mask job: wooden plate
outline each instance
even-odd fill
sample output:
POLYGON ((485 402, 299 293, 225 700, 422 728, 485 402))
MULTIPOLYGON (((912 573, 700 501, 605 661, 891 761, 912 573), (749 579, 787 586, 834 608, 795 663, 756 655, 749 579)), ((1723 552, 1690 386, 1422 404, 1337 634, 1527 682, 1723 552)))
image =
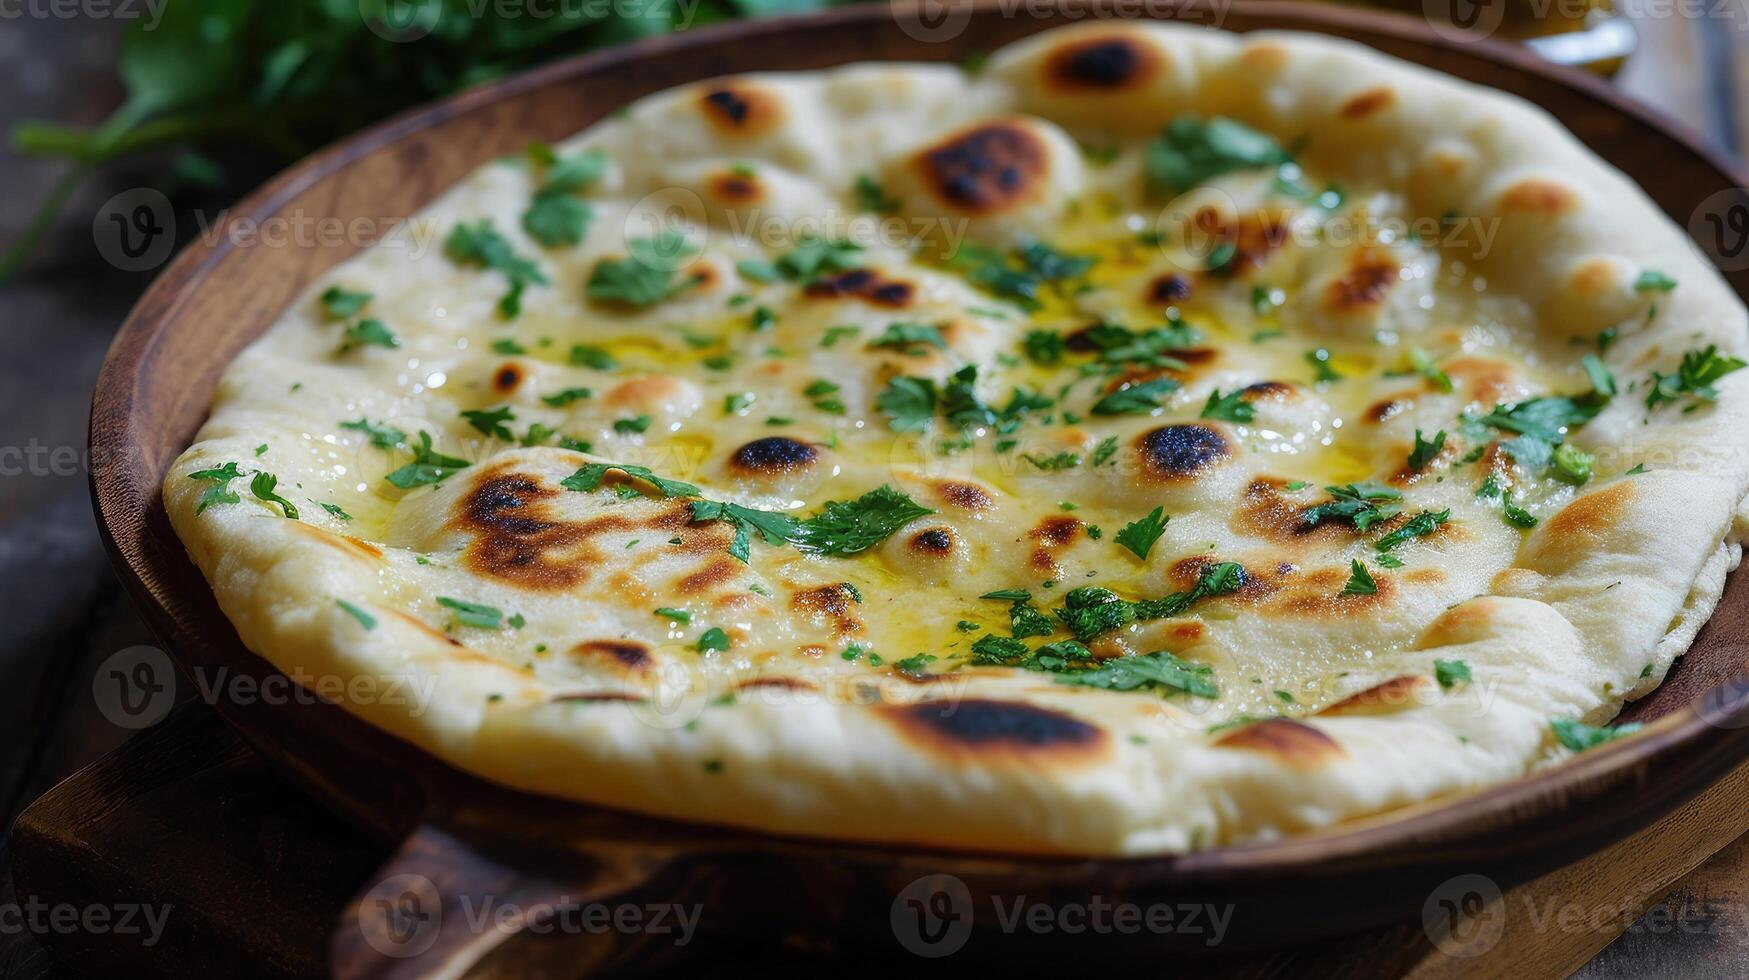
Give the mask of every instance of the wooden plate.
MULTIPOLYGON (((992 896, 1062 902, 1213 903, 1233 910, 1222 949, 1292 942, 1414 916, 1440 885, 1459 874, 1484 874, 1503 889, 1591 852, 1668 812, 1734 767, 1749 747, 1744 651, 1732 641, 1749 629, 1749 584, 1734 574, 1717 613, 1663 687, 1628 713, 1649 723, 1644 733, 1587 753, 1570 764, 1448 802, 1298 838, 1170 858, 1122 861, 1009 858, 789 840, 664 821, 509 792, 450 769, 327 703, 216 703, 259 750, 344 815, 402 847, 337 928, 331 955, 341 974, 418 975, 491 957, 552 965, 576 962, 577 944, 507 938, 516 929, 472 931, 462 903, 490 895, 500 902, 642 894, 708 903, 704 928, 754 936, 904 950, 949 919, 903 921, 901 892, 924 874, 952 875, 966 885, 974 930, 962 953, 1086 958, 1207 948, 1208 934, 996 935, 992 896)), ((741 23, 592 54, 490 85, 397 118, 302 162, 235 207, 225 230, 271 219, 401 219, 491 158, 568 135, 637 97, 684 82, 749 69, 813 69, 862 60, 960 61, 1082 13, 1072 2, 1048 18, 1006 16, 993 5, 979 6, 953 38, 927 44, 909 37, 887 6, 863 6, 795 19, 741 23)), ((201 678, 274 676, 273 668, 244 649, 171 530, 158 495, 161 476, 204 419, 221 369, 317 276, 358 248, 325 239, 307 247, 240 246, 224 233, 183 252, 146 293, 116 338, 97 385, 92 424, 93 490, 101 528, 122 578, 181 667, 201 678)), ((1749 178, 1668 121, 1584 75, 1552 67, 1517 48, 1481 42, 1451 43, 1419 21, 1339 8, 1236 1, 1218 8, 1186 2, 1173 16, 1237 30, 1288 28, 1326 32, 1521 95, 1550 109, 1586 143, 1633 177, 1681 224, 1714 195, 1749 184, 1749 178)), ((1749 298, 1749 271, 1729 274, 1738 293, 1749 298)))

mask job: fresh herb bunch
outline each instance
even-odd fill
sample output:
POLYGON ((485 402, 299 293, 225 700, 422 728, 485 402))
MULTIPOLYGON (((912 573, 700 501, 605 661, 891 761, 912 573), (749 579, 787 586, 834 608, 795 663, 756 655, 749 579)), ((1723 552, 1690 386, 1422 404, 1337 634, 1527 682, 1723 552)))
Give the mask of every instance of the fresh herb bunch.
POLYGON ((262 156, 262 165, 286 163, 395 111, 565 55, 729 19, 824 8, 835 0, 647 0, 640 4, 501 4, 468 0, 166 0, 160 18, 136 22, 123 39, 118 69, 128 97, 106 120, 89 128, 29 120, 12 128, 10 145, 22 155, 64 158, 75 166, 43 203, 22 238, 0 260, 0 282, 15 274, 79 180, 98 166, 150 151, 180 148, 179 173, 201 173, 210 184, 223 176, 201 151, 247 147, 262 156))

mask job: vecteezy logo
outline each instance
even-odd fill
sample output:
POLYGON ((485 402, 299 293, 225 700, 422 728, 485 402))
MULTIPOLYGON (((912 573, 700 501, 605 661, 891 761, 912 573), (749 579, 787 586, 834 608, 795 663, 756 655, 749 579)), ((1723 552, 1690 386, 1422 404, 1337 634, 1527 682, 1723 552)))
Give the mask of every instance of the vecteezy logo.
POLYGON ((359 13, 368 29, 377 36, 392 43, 402 43, 416 41, 428 35, 435 29, 442 14, 442 0, 359 0, 359 13))
POLYGON ((363 896, 357 907, 358 925, 367 943, 371 948, 387 957, 404 958, 422 954, 434 945, 440 933, 443 915, 441 898, 433 882, 424 876, 415 874, 401 874, 384 879, 363 896))
POLYGON ((950 41, 963 33, 970 21, 973 11, 972 0, 890 0, 890 8, 896 23, 903 33, 915 40, 927 43, 950 41))
POLYGON ((168 198, 160 191, 150 188, 136 188, 114 195, 98 211, 93 221, 93 239, 101 257, 114 267, 127 272, 145 271, 159 267, 169 256, 176 242, 174 214, 168 198))
POLYGON ((1436 34, 1449 41, 1462 42, 1490 36, 1500 27, 1504 16, 1504 0, 1422 0, 1423 17, 1436 34))
POLYGON ((923 958, 938 958, 950 955, 964 947, 973 928, 973 904, 969 889, 961 879, 949 874, 934 874, 917 878, 898 893, 890 912, 890 923, 897 941, 908 951, 923 958))
POLYGON ((126 648, 108 657, 98 668, 92 682, 93 696, 100 713, 113 724, 129 730, 140 730, 156 724, 168 714, 176 700, 175 670, 167 655, 156 647, 141 645, 126 648))
POLYGON ((1481 955, 1496 946, 1504 934, 1505 907, 1502 894, 1497 884, 1489 877, 1478 874, 1464 874, 1448 879, 1432 891, 1424 903, 1422 914, 1424 931, 1437 949, 1454 958, 1471 958, 1481 955))
POLYGON ((1722 271, 1733 272, 1749 268, 1749 189, 1734 187, 1716 192, 1704 199, 1692 214, 1688 226, 1691 237, 1710 255, 1722 271))

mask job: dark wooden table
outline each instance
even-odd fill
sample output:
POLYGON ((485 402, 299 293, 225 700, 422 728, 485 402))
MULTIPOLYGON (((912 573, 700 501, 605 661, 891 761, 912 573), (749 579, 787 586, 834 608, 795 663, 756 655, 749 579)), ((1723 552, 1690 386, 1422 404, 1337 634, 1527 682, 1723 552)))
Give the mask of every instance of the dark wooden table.
MULTIPOLYGON (((134 733, 105 720, 92 685, 102 663, 128 649, 152 642, 109 573, 91 516, 83 451, 91 387, 110 336, 153 273, 120 271, 102 259, 93 241, 93 219, 112 195, 148 183, 145 173, 118 169, 88 182, 75 194, 24 276, 0 287, 0 597, 7 625, 0 632, 0 810, 7 826, 32 798, 121 744, 134 733)), ((1749 975, 1749 837, 1726 847, 1662 895, 1623 892, 1628 914, 1599 934, 1599 954, 1578 974, 1602 978, 1659 975, 1738 977, 1749 975)), ((1642 48, 1619 77, 1619 85, 1740 156, 1749 150, 1749 17, 1743 4, 1635 4, 1642 48)), ((0 21, 0 130, 26 117, 95 121, 122 97, 113 75, 117 20, 37 16, 26 7, 24 16, 0 21)), ((61 175, 61 164, 0 155, 0 247, 17 239, 40 199, 61 175)), ((66 976, 66 971, 0 913, 0 978, 66 976)), ((183 236, 216 217, 225 202, 216 199, 177 216, 183 236)), ((0 873, 0 911, 12 900, 11 882, 0 873)))

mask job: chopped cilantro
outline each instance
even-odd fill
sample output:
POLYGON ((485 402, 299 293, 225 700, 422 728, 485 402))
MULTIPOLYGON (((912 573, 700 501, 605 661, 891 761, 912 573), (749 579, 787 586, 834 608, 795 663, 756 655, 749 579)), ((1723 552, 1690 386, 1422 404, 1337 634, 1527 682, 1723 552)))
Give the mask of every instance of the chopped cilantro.
POLYGON ((855 187, 859 206, 864 210, 882 214, 891 214, 899 211, 900 201, 887 195, 880 183, 871 176, 864 174, 857 177, 855 187))
POLYGON ((389 474, 384 478, 397 488, 406 489, 440 482, 456 472, 470 465, 466 460, 444 455, 433 450, 431 435, 425 432, 419 432, 420 445, 413 448, 414 460, 389 474))
POLYGON ((1472 681, 1472 674, 1470 666, 1464 660, 1451 660, 1438 659, 1434 660, 1435 677, 1440 687, 1445 690, 1449 690, 1461 683, 1466 685, 1472 681))
POLYGON ((1101 661, 1099 666, 1092 669, 1062 672, 1055 677, 1057 683, 1093 687, 1117 691, 1152 689, 1167 693, 1180 692, 1203 698, 1219 698, 1219 689, 1212 679, 1212 668, 1181 659, 1164 650, 1133 656, 1122 656, 1101 661))
POLYGON ((1165 515, 1163 507, 1157 507, 1146 516, 1128 524, 1114 536, 1115 542, 1127 549, 1138 558, 1145 561, 1152 547, 1162 535, 1170 518, 1165 515))
POLYGON ((1510 491, 1505 491, 1502 496, 1502 510, 1503 516, 1507 523, 1517 527, 1526 529, 1535 527, 1540 522, 1538 518, 1513 503, 1510 491))
POLYGON ((1368 480, 1354 484, 1326 486, 1325 490, 1335 499, 1311 507, 1302 512, 1302 522, 1310 528, 1331 521, 1348 521, 1357 531, 1364 532, 1374 524, 1394 516, 1401 511, 1400 505, 1393 503, 1403 497, 1400 492, 1388 486, 1368 480))
POLYGON ((675 272, 682 261, 697 251, 681 234, 670 229, 664 229, 653 238, 633 239, 627 243, 628 257, 621 259, 602 259, 595 264, 586 287, 586 295, 594 301, 623 303, 635 308, 647 308, 695 286, 701 281, 694 275, 674 282, 675 272))
POLYGON ((899 432, 918 431, 928 428, 934 416, 937 397, 934 383, 931 379, 905 376, 892 378, 876 400, 876 406, 888 418, 890 427, 899 432))
POLYGON ((1715 402, 1718 394, 1715 384, 1725 376, 1743 368, 1746 362, 1741 359, 1719 354, 1715 345, 1709 345, 1703 350, 1692 350, 1685 353, 1676 373, 1670 376, 1653 371, 1645 401, 1648 410, 1663 403, 1676 401, 1683 394, 1691 395, 1691 401, 1682 411, 1691 413, 1705 403, 1715 402))
POLYGON ((490 219, 482 219, 474 224, 462 223, 457 225, 446 239, 444 246, 445 255, 458 265, 479 267, 499 271, 509 282, 509 290, 499 301, 498 310, 505 319, 513 319, 521 313, 521 294, 529 284, 546 285, 549 281, 533 261, 516 255, 508 240, 495 230, 490 219))
POLYGON ((883 334, 868 343, 869 348, 893 348, 903 350, 910 349, 918 345, 926 345, 945 350, 947 345, 939 329, 934 325, 908 322, 895 322, 889 324, 883 334))
POLYGON ((540 400, 551 407, 564 407, 574 402, 592 397, 592 390, 586 387, 574 387, 565 389, 552 395, 542 396, 540 400))
POLYGON ((1351 563, 1351 575, 1341 591, 1340 595, 1369 595, 1376 594, 1377 590, 1376 582, 1363 562, 1355 558, 1351 563))
POLYGON ((468 421, 473 428, 485 435, 508 441, 513 439, 512 433, 504 423, 516 420, 510 407, 501 407, 493 410, 465 410, 460 413, 461 417, 468 421))
POLYGON ((440 596, 435 599, 439 605, 454 611, 456 621, 463 625, 490 630, 497 630, 501 628, 503 619, 502 611, 494 607, 464 601, 447 597, 440 596))
POLYGON ((625 434, 638 434, 646 432, 654 421, 650 415, 643 414, 635 417, 619 419, 613 422, 613 429, 616 433, 625 434))
POLYGON ((374 630, 377 624, 376 618, 358 606, 337 598, 336 603, 339 608, 353 618, 366 630, 374 630))
POLYGON ((338 505, 326 502, 321 502, 320 505, 325 511, 343 521, 349 522, 354 518, 338 505))
POLYGON ((1157 190, 1172 194, 1180 194, 1212 178, 1236 171, 1277 166, 1290 160, 1288 154, 1274 138, 1235 120, 1218 116, 1206 119, 1194 116, 1182 116, 1171 121, 1159 137, 1149 142, 1145 148, 1144 167, 1149 183, 1157 190))
POLYGON ((335 286, 324 291, 320 297, 320 302, 326 315, 332 319, 347 320, 361 312, 374 299, 373 294, 367 292, 351 291, 335 286))
POLYGON ((1314 381, 1319 383, 1334 382, 1342 380, 1342 375, 1335 371, 1331 364, 1331 354, 1327 349, 1319 348, 1306 353, 1305 359, 1314 368, 1314 381))
POLYGON ((1581 752, 1639 731, 1642 726, 1639 722, 1614 726, 1594 726, 1583 724, 1575 719, 1551 719, 1550 726, 1561 745, 1575 752, 1581 752))
POLYGON ((1102 397, 1091 408, 1091 414, 1104 416, 1128 414, 1144 414, 1161 407, 1157 399, 1165 397, 1180 387, 1178 381, 1163 377, 1136 384, 1129 384, 1102 397))
POLYGON ((347 327, 343 334, 342 351, 357 346, 376 346, 391 349, 400 347, 398 339, 381 321, 373 318, 365 318, 347 327))
POLYGON ((712 627, 701 634, 694 649, 702 653, 708 651, 727 652, 731 646, 730 639, 724 630, 718 627, 712 627))
POLYGON ((575 344, 569 351, 568 362, 575 366, 589 367, 596 370, 607 371, 614 370, 618 365, 617 360, 605 349, 597 345, 575 344))
POLYGON ((1443 449, 1447 438, 1447 433, 1443 430, 1438 431, 1432 441, 1424 440, 1421 430, 1416 428, 1414 438, 1414 445, 1407 461, 1410 470, 1419 472, 1435 459, 1443 449))
POLYGON ((1217 388, 1210 392, 1209 398, 1201 410, 1200 417, 1234 422, 1243 424, 1252 422, 1255 415, 1255 408, 1245 400, 1243 389, 1236 389, 1223 397, 1217 388))
POLYGON ((197 503, 197 516, 210 506, 221 504, 239 503, 241 499, 237 493, 228 488, 229 482, 242 476, 234 460, 219 467, 200 470, 189 474, 190 479, 214 484, 203 491, 197 503))
POLYGON ((691 615, 689 611, 668 607, 660 607, 654 610, 654 614, 682 625, 689 624, 691 620, 691 615))
POLYGON ((1374 545, 1379 552, 1387 552, 1412 539, 1433 533, 1440 526, 1450 519, 1450 508, 1437 512, 1424 510, 1396 529, 1381 537, 1374 545))
POLYGON ((1643 293, 1654 292, 1669 293, 1677 286, 1677 282, 1666 274, 1659 271, 1647 269, 1642 271, 1635 280, 1633 288, 1637 292, 1643 293))

